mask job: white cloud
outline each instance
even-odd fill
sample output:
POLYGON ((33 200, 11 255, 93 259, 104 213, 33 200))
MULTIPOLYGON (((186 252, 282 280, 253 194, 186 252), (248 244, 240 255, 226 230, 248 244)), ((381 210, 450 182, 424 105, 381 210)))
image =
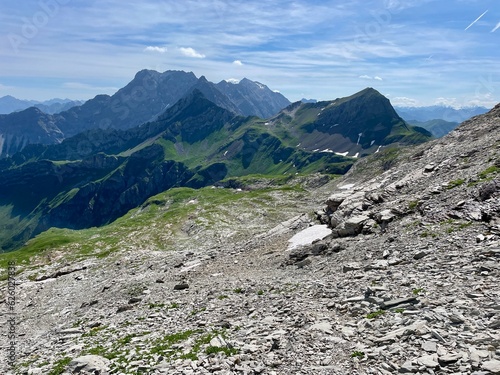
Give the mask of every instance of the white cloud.
POLYGON ((440 97, 436 99, 435 102, 436 105, 440 105, 452 107, 458 107, 457 99, 455 98, 448 98, 440 97))
POLYGON ((383 80, 381 77, 377 76, 371 77, 373 76, 366 75, 362 75, 358 77, 361 79, 370 80, 384 81, 383 80))
POLYGON ((232 84, 237 84, 241 81, 240 80, 233 78, 228 78, 230 79, 226 79, 225 81, 232 84))
POLYGON ((160 53, 162 54, 167 52, 168 51, 167 47, 153 46, 149 46, 144 49, 144 52, 155 52, 160 53))
POLYGON ((234 66, 235 65, 240 66, 245 65, 241 62, 243 61, 237 60, 233 61, 234 66))
POLYGON ((198 52, 194 49, 190 47, 180 47, 179 49, 182 54, 188 57, 197 58, 201 58, 201 59, 206 57, 205 55, 198 52))

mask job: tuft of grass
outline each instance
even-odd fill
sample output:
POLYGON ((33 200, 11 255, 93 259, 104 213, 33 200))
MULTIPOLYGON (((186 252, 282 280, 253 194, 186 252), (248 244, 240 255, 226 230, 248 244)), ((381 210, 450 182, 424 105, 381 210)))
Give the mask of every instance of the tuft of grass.
POLYGON ((241 294, 245 292, 244 291, 242 288, 236 288, 232 291, 237 294, 241 294))
POLYGON ((445 187, 448 189, 452 189, 459 186, 463 185, 465 183, 465 179, 459 179, 455 180, 449 181, 447 186, 445 187))
POLYGON ((257 290, 257 295, 261 296, 262 294, 263 296, 264 292, 263 290, 259 290, 258 292, 257 290))
POLYGON ((66 357, 57 361, 54 365, 52 369, 48 374, 49 375, 60 375, 64 373, 67 366, 68 366, 72 359, 68 357, 66 357))
POLYGON ((192 310, 190 314, 193 316, 197 315, 199 313, 206 311, 206 309, 204 306, 203 308, 197 309, 192 310))
POLYGON ((175 344, 186 340, 198 331, 188 330, 187 331, 181 332, 176 333, 168 335, 156 341, 154 345, 151 350, 151 353, 161 355, 172 356, 173 354, 169 349, 175 344))
POLYGON ((413 200, 415 201, 410 201, 408 204, 408 208, 413 211, 414 210, 417 208, 420 202, 417 200, 413 200))
POLYGON ((494 177, 491 175, 500 173, 500 167, 499 167, 495 165, 491 166, 479 173, 479 178, 482 180, 490 180, 494 177))
POLYGON ((365 353, 361 351, 355 351, 351 354, 351 358, 360 358, 360 359, 364 357, 365 355, 365 353))
POLYGON ((421 288, 414 288, 412 291, 412 292, 414 295, 418 295, 422 293, 425 293, 426 291, 425 289, 421 288))
POLYGON ((220 295, 217 297, 219 300, 223 300, 229 298, 227 295, 220 295))
POLYGON ((151 309, 160 308, 164 308, 165 306, 165 304, 163 303, 149 303, 148 306, 151 309))
POLYGON ((379 310, 368 314, 366 317, 368 319, 375 319, 385 314, 385 311, 383 310, 379 310))

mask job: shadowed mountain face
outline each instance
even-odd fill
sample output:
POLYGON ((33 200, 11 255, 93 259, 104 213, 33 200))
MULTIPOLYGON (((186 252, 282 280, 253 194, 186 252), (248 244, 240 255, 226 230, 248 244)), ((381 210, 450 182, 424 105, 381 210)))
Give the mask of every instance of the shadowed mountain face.
POLYGON ((295 134, 297 141, 302 149, 341 153, 351 156, 368 154, 376 152, 386 145, 397 142, 404 144, 420 143, 428 140, 431 134, 423 129, 413 127, 408 125, 397 114, 388 99, 372 88, 368 88, 349 97, 337 99, 333 101, 325 101, 314 103, 307 103, 297 102, 285 109, 282 113, 271 120, 270 125, 280 128, 286 128, 291 134, 295 134))
POLYGON ((19 115, 15 113, 0 117, 0 135, 4 141, 0 148, 0 157, 10 156, 21 150, 28 144, 53 144, 88 130, 99 129, 113 129, 126 130, 155 119, 182 98, 196 90, 201 91, 206 97, 217 105, 239 115, 268 116, 276 114, 290 102, 280 94, 273 92, 263 85, 245 79, 231 91, 208 81, 202 76, 199 80, 192 72, 174 71, 158 72, 150 70, 139 71, 132 81, 112 96, 99 95, 80 106, 73 107, 56 115, 51 116, 41 112, 34 112, 31 108, 23 117, 23 122, 19 123, 19 115), (13 129, 12 123, 19 124, 17 129, 13 129), (37 129, 37 134, 27 130, 37 129), (46 134, 39 134, 46 129, 46 134))
POLYGON ((56 124, 59 119, 59 115, 52 116, 44 113, 37 108, 32 107, 20 112, 16 112, 9 115, 0 115, 0 149, 2 155, 12 155, 24 148, 28 144, 34 143, 45 144, 52 144, 61 142, 64 138, 63 134, 56 124))

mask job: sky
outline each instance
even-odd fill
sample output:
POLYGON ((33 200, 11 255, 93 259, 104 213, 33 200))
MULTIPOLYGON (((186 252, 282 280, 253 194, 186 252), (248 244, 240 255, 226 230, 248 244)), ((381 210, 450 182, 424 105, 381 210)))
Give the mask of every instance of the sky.
POLYGON ((140 0, 2 0, 0 4, 0 96, 11 95, 21 99, 46 100, 54 97, 87 100, 99 94, 112 94, 132 80, 136 72, 143 69, 192 71, 199 77, 203 75, 212 82, 246 78, 263 83, 294 101, 306 98, 329 100, 350 95, 367 87, 373 87, 389 98, 393 105, 412 106, 443 104, 457 107, 475 105, 491 107, 500 102, 500 0, 327 0, 265 1, 243 0, 140 0))

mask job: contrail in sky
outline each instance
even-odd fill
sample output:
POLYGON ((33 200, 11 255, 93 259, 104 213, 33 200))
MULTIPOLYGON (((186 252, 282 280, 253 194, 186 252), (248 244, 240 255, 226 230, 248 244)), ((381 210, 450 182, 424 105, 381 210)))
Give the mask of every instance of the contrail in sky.
POLYGON ((500 28, 500 22, 495 26, 496 27, 491 30, 492 33, 496 31, 496 30, 500 28))
POLYGON ((468 30, 468 29, 481 19, 488 11, 487 9, 483 14, 482 14, 467 27, 466 27, 464 31, 468 30))

